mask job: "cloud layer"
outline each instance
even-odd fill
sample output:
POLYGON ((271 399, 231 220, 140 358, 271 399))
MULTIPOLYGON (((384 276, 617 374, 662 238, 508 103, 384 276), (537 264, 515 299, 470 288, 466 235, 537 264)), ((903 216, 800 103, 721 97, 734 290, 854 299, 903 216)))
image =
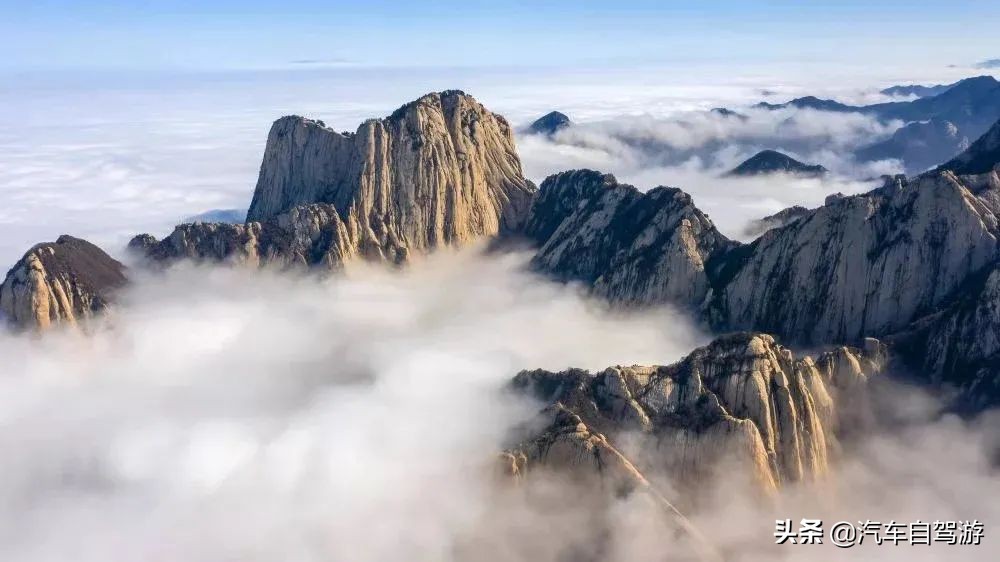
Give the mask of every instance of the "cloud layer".
POLYGON ((487 260, 468 254, 435 256, 404 274, 364 268, 343 279, 325 281, 227 269, 180 268, 163 277, 143 279, 124 296, 124 305, 89 338, 57 333, 43 339, 0 335, 0 351, 8 366, 0 380, 0 442, 11 454, 0 477, 0 559, 13 561, 214 560, 445 560, 467 523, 488 505, 493 463, 508 427, 536 406, 502 401, 498 390, 520 368, 600 367, 619 362, 672 362, 702 339, 685 320, 667 311, 620 318, 579 297, 573 289, 543 283, 520 271, 521 255, 487 260))
MULTIPOLYGON (((517 369, 670 363, 706 339, 683 318, 668 310, 620 315, 584 298, 571 287, 553 285, 523 272, 525 255, 483 256, 474 251, 432 256, 403 272, 360 266, 343 278, 327 279, 233 269, 182 267, 137 281, 111 316, 88 336, 54 332, 42 339, 0 334, 0 351, 7 366, 0 377, 0 446, 9 452, 0 477, 0 559, 18 562, 166 560, 190 562, 226 560, 357 561, 537 560, 551 562, 568 559, 689 560, 691 551, 659 507, 640 496, 612 499, 561 475, 540 475, 521 487, 498 478, 493 463, 511 428, 529 419, 539 406, 499 392, 517 369)), ((927 422, 928 402, 898 390, 892 396, 899 429, 847 446, 842 469, 823 486, 792 490, 772 504, 737 486, 738 473, 721 480, 690 515, 716 548, 734 560, 801 560, 806 550, 773 546, 773 518, 791 517, 1000 520, 993 501, 1000 488, 982 441, 993 423, 971 428, 954 419, 927 422)), ((923 553, 882 547, 878 558, 920 560, 943 555, 940 547, 923 553)), ((825 546, 807 552, 819 559, 850 559, 858 553, 825 546)), ((987 548, 946 551, 955 560, 986 560, 987 548)), ((653 465, 647 474, 664 483, 653 465)))

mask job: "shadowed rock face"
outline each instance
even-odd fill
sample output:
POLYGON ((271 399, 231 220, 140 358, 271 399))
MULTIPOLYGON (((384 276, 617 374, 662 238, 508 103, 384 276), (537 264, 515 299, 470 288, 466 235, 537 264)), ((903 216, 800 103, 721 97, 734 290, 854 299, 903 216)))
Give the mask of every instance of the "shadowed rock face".
POLYGON ((994 264, 986 270, 974 276, 955 291, 951 300, 939 310, 922 318, 886 339, 912 372, 925 381, 935 385, 943 384, 959 392, 955 405, 961 410, 978 411, 1000 402, 1000 265, 994 264))
POLYGON ((258 181, 247 219, 251 221, 266 221, 299 206, 317 203, 329 203, 337 210, 352 239, 376 238, 383 242, 393 240, 412 251, 422 251, 445 245, 460 245, 473 239, 519 228, 536 189, 523 176, 507 120, 487 110, 472 97, 456 91, 429 94, 405 105, 385 119, 365 121, 355 133, 338 133, 320 122, 297 117, 285 117, 275 122, 269 135, 258 181))
POLYGON ((1000 161, 1000 121, 996 122, 983 136, 978 139, 962 153, 939 167, 939 170, 947 170, 960 175, 986 174, 993 170, 1000 161))
POLYGON ((524 234, 540 247, 531 264, 537 269, 561 280, 582 282, 592 287, 595 293, 615 301, 633 304, 673 303, 688 306, 700 305, 708 292, 709 283, 705 265, 711 257, 732 245, 696 207, 688 195, 676 188, 658 187, 644 193, 629 185, 619 184, 613 176, 587 170, 576 170, 551 176, 544 181, 525 224, 524 234))
POLYGON ((645 484, 644 474, 665 474, 682 483, 697 483, 721 469, 737 465, 759 488, 769 492, 786 483, 823 477, 831 457, 837 453, 837 429, 843 415, 849 415, 847 404, 864 398, 868 379, 880 373, 885 363, 885 348, 875 340, 867 340, 865 349, 841 347, 816 357, 796 358, 766 334, 741 333, 720 338, 671 366, 611 367, 596 375, 578 369, 555 373, 541 370, 520 372, 514 379, 513 387, 549 404, 540 415, 540 420, 523 440, 504 454, 514 474, 522 474, 540 465, 601 474, 618 483, 645 484))
POLYGON ((732 329, 753 329, 776 333, 793 341, 813 343, 850 342, 864 336, 886 336, 943 304, 951 293, 974 274, 998 258, 998 223, 996 213, 1000 184, 995 174, 959 177, 945 172, 925 175, 909 181, 899 176, 871 193, 835 199, 785 227, 769 231, 749 245, 734 249, 712 267, 717 290, 712 299, 711 313, 715 325, 732 329))
POLYGON ((84 240, 64 235, 52 243, 39 244, 28 251, 8 273, 0 289, 0 313, 16 327, 43 330, 58 324, 74 325, 105 309, 115 290, 126 283, 125 267, 96 246, 84 240))

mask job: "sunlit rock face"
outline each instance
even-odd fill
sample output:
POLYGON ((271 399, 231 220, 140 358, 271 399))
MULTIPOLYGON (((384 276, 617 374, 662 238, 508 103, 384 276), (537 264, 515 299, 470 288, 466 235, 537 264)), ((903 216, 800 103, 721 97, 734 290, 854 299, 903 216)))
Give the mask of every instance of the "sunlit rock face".
POLYGON ((429 94, 407 104, 385 119, 365 121, 355 133, 338 133, 321 122, 293 116, 277 120, 270 131, 258 181, 245 225, 200 223, 180 226, 162 243, 145 235, 136 238, 130 246, 155 259, 189 258, 214 260, 223 259, 252 264, 298 264, 337 267, 356 257, 399 264, 412 255, 447 246, 462 246, 479 239, 519 230, 537 189, 523 176, 508 122, 460 91, 429 94))
POLYGON ((395 238, 381 239, 368 232, 359 232, 355 238, 334 207, 329 204, 315 204, 295 207, 286 212, 261 222, 255 221, 242 224, 210 223, 197 223, 180 225, 167 237, 161 241, 147 235, 136 236, 130 243, 130 248, 157 262, 168 262, 179 259, 190 259, 196 261, 220 261, 238 265, 259 266, 266 265, 281 268, 316 266, 338 271, 352 260, 360 258, 391 263, 402 263, 408 258, 408 248, 395 238))
POLYGON ((885 364, 885 348, 876 340, 867 340, 864 349, 841 347, 815 357, 796 358, 767 334, 742 333, 721 337, 671 366, 611 367, 598 374, 573 369, 557 373, 541 370, 520 372, 514 379, 513 387, 548 404, 523 439, 503 456, 513 474, 522 475, 540 466, 607 475, 615 485, 641 485, 649 474, 666 474, 676 483, 692 484, 707 481, 720 470, 741 474, 763 491, 772 491, 787 483, 822 478, 838 449, 837 432, 844 403, 863 398, 869 378, 880 374, 885 364))
POLYGON ((365 121, 354 133, 338 133, 320 122, 297 117, 285 117, 275 122, 270 132, 256 189, 248 214, 248 221, 260 221, 272 218, 296 206, 315 203, 330 203, 339 211, 352 236, 368 233, 377 238, 396 238, 413 251, 466 242, 519 227, 535 189, 523 176, 510 127, 504 118, 489 111, 470 96, 455 90, 429 94, 405 105, 385 119, 365 121))
POLYGON ((57 325, 75 325, 106 309, 115 289, 126 284, 125 267, 96 246, 84 240, 64 235, 54 242, 35 245, 11 269, 0 287, 0 312, 5 320, 17 328, 44 330, 57 325))
POLYGON ((686 306, 699 306, 708 293, 710 284, 705 265, 711 258, 733 244, 717 231, 710 219, 695 207, 689 195, 676 188, 658 187, 644 193, 632 186, 618 183, 613 176, 589 170, 575 170, 554 175, 544 181, 525 224, 524 234, 539 247, 532 263, 536 269, 560 280, 581 282, 592 288, 595 294, 617 302, 629 304, 650 304, 671 303, 686 306))
POLYGON ((867 194, 832 199, 828 203, 784 227, 768 231, 752 243, 730 252, 713 267, 715 291, 711 305, 712 319, 717 327, 770 331, 792 341, 815 343, 850 342, 865 336, 882 336, 896 331, 942 304, 963 282, 998 258, 998 223, 996 211, 1000 185, 995 172, 980 176, 959 176, 942 171, 908 180, 899 176, 867 194))

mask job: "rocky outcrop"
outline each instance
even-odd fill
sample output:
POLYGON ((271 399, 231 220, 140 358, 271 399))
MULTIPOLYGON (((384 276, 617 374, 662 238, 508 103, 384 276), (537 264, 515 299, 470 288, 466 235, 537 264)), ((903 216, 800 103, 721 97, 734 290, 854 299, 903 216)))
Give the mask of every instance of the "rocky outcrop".
POLYGON ((828 172, 823 166, 806 164, 777 151, 771 150, 762 150, 730 171, 725 175, 733 177, 742 177, 782 173, 809 177, 822 176, 828 172))
POLYGON ((741 333, 717 339, 674 365, 645 367, 611 367, 596 375, 574 369, 557 373, 541 370, 523 372, 514 377, 513 387, 548 404, 527 434, 504 454, 514 473, 524 474, 539 465, 608 476, 614 484, 636 486, 649 479, 643 475, 661 474, 686 484, 703 483, 721 469, 732 475, 735 467, 761 490, 771 491, 786 483, 822 478, 838 450, 838 431, 844 405, 864 399, 868 379, 881 373, 885 363, 885 348, 876 340, 867 340, 864 349, 840 347, 814 358, 796 358, 767 334, 741 333))
POLYGON ((532 122, 528 129, 529 134, 546 135, 552 136, 559 131, 570 126, 572 123, 568 116, 558 111, 553 111, 532 122))
POLYGON ((219 261, 256 267, 265 265, 281 268, 318 266, 336 271, 356 258, 399 264, 407 261, 408 249, 400 240, 393 237, 379 237, 368 231, 352 232, 332 204, 315 204, 296 207, 265 221, 240 224, 214 223, 196 223, 179 225, 168 237, 161 241, 147 234, 137 236, 128 244, 131 249, 157 262, 169 262, 181 259, 200 261, 219 261))
POLYGON ((710 219, 695 207, 689 195, 676 188, 658 187, 644 193, 629 185, 619 184, 613 176, 587 170, 575 170, 551 176, 544 181, 526 222, 523 234, 540 247, 532 261, 533 267, 560 280, 581 282, 592 288, 595 293, 613 301, 630 304, 672 303, 687 306, 699 306, 710 289, 705 265, 713 256, 732 246, 731 242, 718 232, 710 219))
POLYGON ((947 170, 959 175, 965 175, 986 174, 995 169, 1000 160, 1000 121, 996 122, 983 136, 978 139, 962 153, 939 167, 939 170, 947 170))
POLYGON ((271 127, 254 196, 248 212, 248 221, 265 222, 302 205, 325 203, 336 209, 351 241, 375 240, 379 246, 394 246, 420 252, 446 245, 461 245, 479 237, 490 236, 519 228, 536 189, 523 177, 510 127, 504 118, 489 111, 470 96, 456 90, 428 94, 403 106, 385 119, 365 121, 354 133, 339 133, 317 121, 292 116, 281 118, 271 127))
POLYGON ((750 237, 756 237, 770 229, 782 227, 808 215, 811 213, 810 209, 800 206, 793 206, 782 210, 777 213, 750 222, 744 229, 744 235, 750 237))
POLYGON ((907 180, 898 176, 870 193, 833 199, 810 214, 782 228, 769 231, 749 245, 739 247, 711 265, 715 290, 710 308, 714 325, 731 329, 753 329, 775 333, 792 341, 818 343, 856 341, 863 336, 882 336, 903 329, 907 324, 939 307, 965 280, 997 259, 999 232, 997 214, 1000 186, 996 173, 959 177, 947 171, 907 180))
POLYGON ((319 121, 287 116, 275 122, 270 132, 255 193, 244 224, 197 223, 180 225, 162 242, 147 234, 135 237, 129 247, 155 260, 189 259, 221 260, 252 265, 341 267, 356 258, 393 263, 404 263, 410 256, 444 246, 460 246, 481 238, 519 231, 537 189, 522 174, 510 129, 503 117, 491 113, 471 97, 455 90, 427 95, 404 106, 385 119, 365 121, 355 133, 338 133, 319 121))
POLYGON ((36 245, 23 256, 8 273, 0 288, 0 314, 15 327, 42 330, 58 325, 75 325, 90 318, 106 308, 115 290, 126 284, 125 267, 96 246, 84 240, 64 235, 54 242, 36 245))
POLYGON ((943 385, 956 391, 958 395, 953 405, 962 410, 977 411, 1000 404, 1000 264, 994 264, 982 272, 974 276, 956 290, 948 303, 939 310, 919 319, 901 331, 885 338, 912 375, 935 386, 943 385))

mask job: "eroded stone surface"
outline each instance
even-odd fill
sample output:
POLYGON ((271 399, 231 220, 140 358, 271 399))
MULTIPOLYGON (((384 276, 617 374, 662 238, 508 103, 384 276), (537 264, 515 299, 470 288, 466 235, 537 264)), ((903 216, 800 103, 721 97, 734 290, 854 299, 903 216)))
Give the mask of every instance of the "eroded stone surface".
POLYGON ((554 175, 544 181, 526 222, 524 234, 540 247, 532 262, 535 268, 561 280, 582 282, 591 287, 596 294, 617 302, 632 304, 652 304, 669 303, 691 306, 699 306, 707 295, 710 285, 705 265, 714 255, 731 246, 731 242, 718 232, 710 219, 695 207, 689 195, 676 188, 658 187, 644 193, 629 185, 620 184, 610 175, 588 170, 575 170, 554 175))
POLYGON ((715 325, 729 329, 751 329, 772 332, 794 341, 817 343, 850 342, 865 336, 882 336, 893 332, 940 306, 959 285, 998 257, 998 223, 996 212, 1000 183, 995 172, 982 176, 961 176, 943 171, 908 180, 898 176, 870 193, 835 199, 788 225, 767 232, 751 244, 730 251, 713 271, 716 288, 711 309, 715 325))
POLYGON ((543 423, 504 455, 514 474, 522 474, 536 465, 607 474, 616 485, 639 485, 645 481, 644 472, 667 474, 678 482, 701 482, 721 468, 739 470, 761 489, 769 492, 786 483, 821 478, 828 471, 831 457, 836 454, 839 402, 855 400, 866 390, 868 378, 880 374, 885 363, 885 348, 876 340, 868 340, 864 349, 840 347, 814 358, 798 358, 767 334, 745 333, 722 337, 671 366, 611 367, 595 375, 578 369, 556 373, 542 370, 519 372, 512 386, 549 404, 540 415, 543 423))
POLYGON ((45 243, 34 246, 10 270, 0 288, 0 312, 7 321, 16 327, 43 330, 58 325, 74 325, 93 316, 106 308, 115 290, 126 283, 125 267, 94 245, 84 240, 64 235, 52 243, 45 243))
POLYGON ((429 94, 404 106, 385 119, 365 121, 355 133, 338 133, 321 122, 294 116, 278 119, 270 131, 258 181, 245 225, 201 223, 181 225, 162 243, 142 234, 130 246, 155 259, 189 258, 232 261, 254 265, 318 265, 336 268, 357 257, 400 264, 411 255, 446 246, 457 246, 520 229, 536 190, 523 176, 508 122, 460 91, 429 94))

